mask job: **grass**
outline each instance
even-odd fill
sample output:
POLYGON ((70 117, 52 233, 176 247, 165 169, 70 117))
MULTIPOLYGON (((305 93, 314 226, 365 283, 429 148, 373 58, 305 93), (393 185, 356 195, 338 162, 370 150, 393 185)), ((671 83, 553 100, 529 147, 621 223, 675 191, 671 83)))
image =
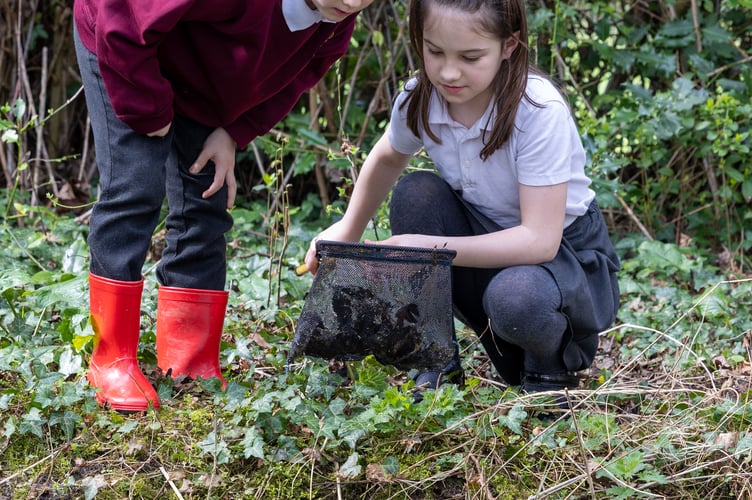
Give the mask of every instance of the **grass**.
POLYGON ((323 360, 307 358, 288 365, 285 354, 311 278, 293 275, 307 240, 304 234, 287 243, 286 255, 271 255, 266 239, 236 228, 232 236, 229 280, 232 289, 221 358, 230 385, 222 392, 215 381, 166 380, 154 365, 155 281, 149 267, 143 305, 140 362, 164 401, 161 410, 126 416, 98 408, 84 379, 91 334, 87 316, 85 259, 84 228, 51 213, 40 213, 33 223, 4 232, 0 284, 0 498, 369 498, 387 499, 418 498, 739 498, 752 495, 752 423, 750 346, 752 342, 752 282, 749 277, 717 268, 703 251, 628 237, 618 243, 625 267, 620 275, 623 305, 615 328, 603 333, 594 367, 582 373, 581 389, 567 392, 572 416, 553 413, 554 419, 539 418, 552 410, 547 395, 521 395, 498 379, 473 334, 460 329, 463 364, 468 376, 464 388, 449 386, 413 404, 407 375, 369 359, 349 364, 350 382, 344 384, 323 360), (37 228, 47 228, 42 239, 37 228))
MULTIPOLYGON (((459 330, 467 385, 443 390, 413 405, 406 375, 368 359, 349 365, 352 383, 343 385, 323 360, 305 359, 288 366, 285 354, 311 278, 293 276, 312 234, 325 223, 315 215, 331 184, 295 207, 286 207, 288 174, 258 164, 263 180, 250 182, 255 196, 266 191, 282 216, 255 204, 234 209, 228 277, 231 292, 221 359, 230 385, 222 392, 213 381, 166 381, 154 366, 155 264, 161 250, 157 238, 147 265, 139 359, 165 404, 159 411, 126 416, 98 408, 85 376, 92 332, 88 323, 86 226, 74 216, 18 201, 31 193, 56 192, 65 174, 52 174, 48 164, 64 166, 67 158, 49 159, 46 151, 33 153, 31 134, 53 138, 51 116, 67 107, 65 103, 40 122, 33 109, 46 110, 45 93, 32 90, 47 70, 28 49, 45 30, 34 8, 17 16, 18 65, 6 65, 28 84, 20 97, 2 108, 1 132, 13 188, 0 191, 4 213, 0 229, 0 498, 257 498, 261 499, 638 498, 752 498, 752 405, 752 297, 746 231, 749 224, 748 115, 744 54, 745 14, 738 1, 716 5, 692 4, 692 22, 675 18, 675 9, 651 20, 624 18, 599 4, 550 11, 543 4, 531 21, 537 61, 556 60, 556 72, 568 75, 569 91, 594 169, 594 188, 605 197, 601 207, 619 207, 608 220, 642 229, 645 236, 620 235, 622 306, 616 326, 603 334, 594 367, 582 373, 581 389, 570 392, 571 418, 539 419, 550 410, 546 397, 523 395, 499 381, 471 332, 459 330), (632 85, 594 92, 622 73, 625 81, 651 81, 651 89, 632 85), (670 39, 682 35, 706 43, 699 54, 683 49, 670 39), (652 236, 671 240, 690 232, 695 240, 681 246, 652 241, 652 236), (729 256, 711 254, 698 241, 726 244, 729 256), (647 42, 662 64, 642 63, 647 42), (600 33, 622 23, 623 33, 605 40, 600 33), (665 70, 685 58, 690 72, 665 70), (581 56, 597 52, 589 63, 581 56)), ((258 145, 273 163, 285 163, 294 180, 325 163, 350 179, 370 141, 383 127, 383 110, 361 112, 358 98, 340 104, 339 82, 317 98, 337 109, 345 130, 361 130, 349 155, 310 154, 322 144, 314 114, 301 114, 285 127, 295 141, 261 141, 258 145)), ((382 89, 397 88, 397 76, 413 69, 393 66, 398 59, 370 56, 403 53, 406 41, 400 3, 382 2, 367 17, 352 63, 369 75, 344 79, 366 96, 377 87, 371 104, 392 99, 382 89)), ((80 137, 81 101, 60 116, 73 136, 80 137)), ((58 208, 79 202, 60 196, 58 208)), ((345 197, 349 187, 346 180, 337 188, 345 197)))

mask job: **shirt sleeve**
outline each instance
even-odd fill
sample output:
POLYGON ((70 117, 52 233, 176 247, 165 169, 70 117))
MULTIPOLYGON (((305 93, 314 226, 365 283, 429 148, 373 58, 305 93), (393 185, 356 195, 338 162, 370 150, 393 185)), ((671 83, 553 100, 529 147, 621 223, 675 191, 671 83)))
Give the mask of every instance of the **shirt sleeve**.
POLYGON ((424 145, 422 138, 416 136, 407 125, 407 106, 402 107, 408 96, 408 91, 402 91, 397 97, 393 106, 390 120, 389 135, 388 137, 391 145, 397 152, 408 155, 416 154, 424 145))
POLYGON ((563 101, 555 99, 542 102, 537 107, 527 102, 524 108, 525 119, 517 122, 518 126, 515 164, 517 168, 518 179, 521 184, 532 186, 553 185, 570 181, 573 161, 581 161, 582 145, 569 109, 563 101))

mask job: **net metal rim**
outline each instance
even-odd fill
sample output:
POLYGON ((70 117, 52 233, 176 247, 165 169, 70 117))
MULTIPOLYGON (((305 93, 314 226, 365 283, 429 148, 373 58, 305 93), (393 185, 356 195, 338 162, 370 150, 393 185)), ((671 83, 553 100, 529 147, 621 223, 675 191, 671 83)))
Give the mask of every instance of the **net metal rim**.
POLYGON ((405 263, 431 263, 439 265, 449 265, 456 255, 457 251, 444 248, 431 248, 373 244, 320 240, 315 243, 318 257, 330 257, 405 263))

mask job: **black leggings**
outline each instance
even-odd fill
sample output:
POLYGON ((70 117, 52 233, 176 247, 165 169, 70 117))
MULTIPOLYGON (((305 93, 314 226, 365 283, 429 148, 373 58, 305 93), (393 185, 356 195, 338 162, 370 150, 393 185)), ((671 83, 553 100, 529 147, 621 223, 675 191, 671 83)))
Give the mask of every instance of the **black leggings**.
MULTIPOLYGON (((494 366, 508 384, 519 385, 521 372, 551 374, 582 369, 586 366, 568 366, 563 353, 571 338, 568 316, 562 312, 562 294, 555 278, 546 267, 539 265, 526 265, 499 269, 472 268, 453 266, 452 279, 454 314, 478 334, 494 366)), ((390 213, 392 234, 425 234, 455 236, 466 236, 489 233, 500 228, 462 200, 442 178, 430 172, 416 172, 404 176, 393 190, 390 213)), ((581 340, 593 354, 597 345, 597 335, 581 340)))

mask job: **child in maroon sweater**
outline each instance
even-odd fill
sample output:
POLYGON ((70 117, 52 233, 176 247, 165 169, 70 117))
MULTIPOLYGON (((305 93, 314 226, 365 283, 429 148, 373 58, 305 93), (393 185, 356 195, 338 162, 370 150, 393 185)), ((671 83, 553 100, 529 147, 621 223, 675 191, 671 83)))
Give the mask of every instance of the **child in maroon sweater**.
POLYGON ((224 291, 226 268, 225 233, 233 226, 228 210, 234 203, 236 184, 234 173, 235 151, 274 127, 347 50, 358 12, 374 0, 214 0, 208 3, 192 0, 74 0, 76 50, 94 135, 99 176, 99 199, 92 213, 90 224, 90 303, 95 342, 87 379, 98 390, 97 401, 122 411, 139 411, 160 405, 158 396, 141 371, 136 358, 139 336, 140 302, 143 285, 142 268, 165 196, 168 202, 167 245, 157 269, 158 282, 157 343, 158 366, 174 376, 217 377, 224 383, 219 366, 219 345, 228 293, 224 291))

